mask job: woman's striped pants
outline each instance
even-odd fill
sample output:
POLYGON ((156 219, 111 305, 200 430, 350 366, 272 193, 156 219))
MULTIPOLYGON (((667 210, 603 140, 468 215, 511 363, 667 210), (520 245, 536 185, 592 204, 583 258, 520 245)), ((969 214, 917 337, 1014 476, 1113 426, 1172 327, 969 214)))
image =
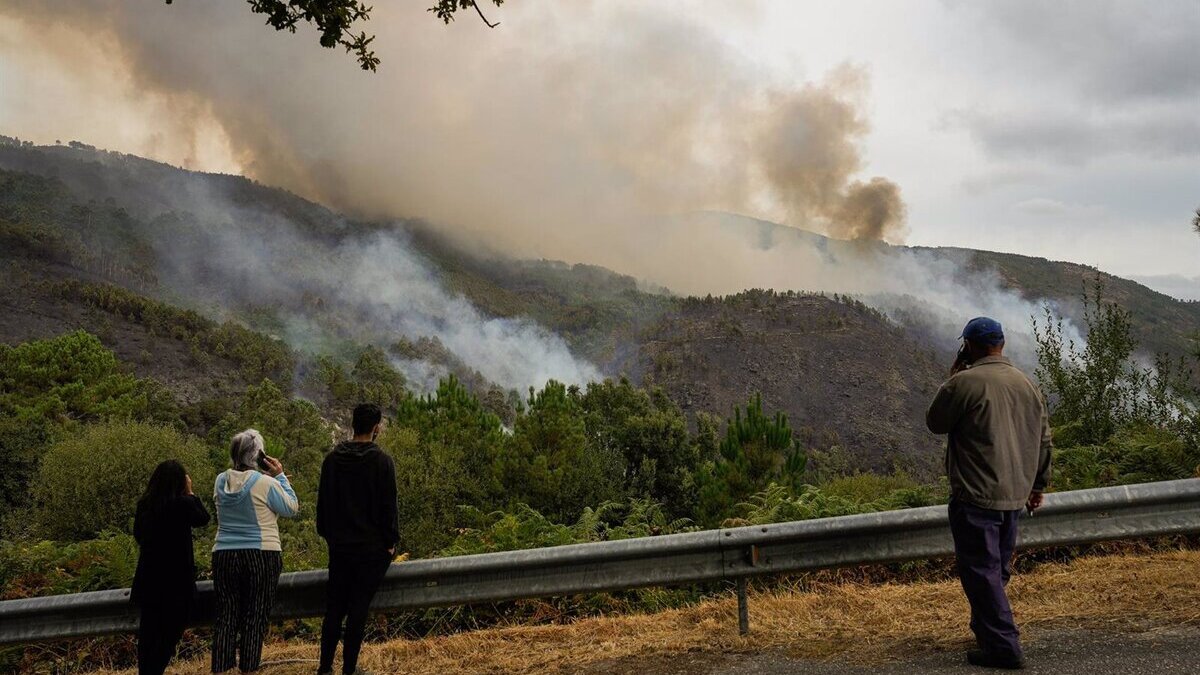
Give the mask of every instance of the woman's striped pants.
POLYGON ((215 550, 212 563, 216 608, 212 653, 212 673, 222 673, 238 665, 242 672, 251 672, 259 669, 264 638, 266 634, 278 580, 282 570, 282 552, 251 549, 215 550))

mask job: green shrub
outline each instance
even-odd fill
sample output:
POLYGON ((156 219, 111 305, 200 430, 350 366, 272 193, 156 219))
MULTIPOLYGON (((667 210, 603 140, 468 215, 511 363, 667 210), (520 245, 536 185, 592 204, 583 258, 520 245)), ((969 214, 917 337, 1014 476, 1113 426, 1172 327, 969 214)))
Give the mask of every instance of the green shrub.
POLYGON ((473 508, 464 508, 464 520, 474 521, 474 526, 462 529, 452 544, 439 552, 438 556, 450 556, 516 550, 678 533, 695 529, 687 519, 670 520, 661 505, 645 500, 634 499, 627 502, 606 502, 595 508, 584 508, 579 518, 571 526, 557 523, 525 504, 518 504, 511 510, 485 513, 473 508))
MULTIPOLYGON (((51 440, 57 427, 40 415, 22 412, 10 415, 0 414, 0 518, 7 521, 10 514, 27 504, 30 481, 35 472, 42 450, 51 440)), ((0 522, 0 527, 8 528, 9 522, 0 522)))
POLYGON ((0 251, 7 255, 33 258, 58 263, 69 263, 80 256, 78 242, 67 238, 58 228, 8 222, 0 219, 0 251))
POLYGON ((0 600, 128 587, 132 582, 138 555, 137 546, 130 534, 107 532, 97 539, 76 543, 66 544, 50 541, 0 541, 0 600))
POLYGON ((884 475, 869 473, 857 473, 836 478, 820 484, 820 489, 828 495, 845 498, 858 503, 867 503, 889 498, 897 492, 917 489, 921 487, 918 483, 903 473, 884 475))
POLYGON ((1093 488, 1120 483, 1121 476, 1118 468, 1109 455, 1109 449, 1102 445, 1075 445, 1056 448, 1053 460, 1051 485, 1055 491, 1064 491, 1093 488))
POLYGON ((833 494, 814 486, 803 486, 796 490, 772 483, 766 489, 755 494, 747 501, 738 505, 740 516, 729 521, 726 525, 746 525, 776 523, 869 513, 934 505, 942 500, 931 488, 916 486, 904 487, 890 491, 869 501, 860 501, 853 496, 842 494, 833 494))
POLYGON ((477 527, 463 529, 451 545, 439 552, 439 556, 452 556, 553 546, 578 543, 580 537, 570 526, 557 523, 525 504, 518 504, 509 511, 500 511, 485 513, 471 507, 464 507, 464 518, 478 522, 477 527))
POLYGON ((1103 444, 1060 448, 1055 458, 1052 485, 1058 491, 1188 478, 1200 475, 1200 449, 1170 429, 1141 424, 1120 429, 1103 444))
POLYGON ((47 451, 34 482, 35 518, 39 528, 46 537, 65 539, 81 539, 93 537, 105 530, 130 531, 136 504, 154 467, 164 459, 179 459, 192 476, 196 493, 203 496, 209 493, 215 474, 207 447, 197 439, 183 435, 171 428, 136 422, 109 422, 85 427, 79 432, 57 442, 47 451))

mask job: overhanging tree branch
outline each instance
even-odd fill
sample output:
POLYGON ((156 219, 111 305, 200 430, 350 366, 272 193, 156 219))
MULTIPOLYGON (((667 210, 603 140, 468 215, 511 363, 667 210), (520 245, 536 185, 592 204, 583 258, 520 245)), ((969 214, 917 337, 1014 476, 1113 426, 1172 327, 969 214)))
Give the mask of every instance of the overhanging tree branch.
MULTIPOLYGON (((499 25, 499 22, 493 23, 489 21, 483 13, 476 0, 438 0, 437 4, 429 9, 428 11, 434 12, 437 17, 447 24, 452 21, 456 12, 460 10, 464 10, 469 7, 473 7, 481 19, 489 28, 493 28, 499 25)), ((504 0, 490 0, 497 8, 503 4, 504 0)))
POLYGON ((473 2, 471 3, 475 8, 482 21, 490 28, 494 28, 499 25, 499 22, 493 23, 489 22, 482 12, 481 8, 479 7, 477 3, 473 2))
MULTIPOLYGON (((349 53, 354 53, 361 69, 375 72, 380 60, 369 47, 376 37, 360 31, 357 36, 351 30, 355 23, 368 21, 373 8, 364 4, 361 0, 246 0, 254 13, 267 15, 266 24, 276 29, 295 33, 298 25, 302 21, 312 24, 320 33, 319 41, 322 46, 330 48, 341 45, 349 53)), ((446 24, 452 21, 456 12, 472 6, 486 26, 493 29, 500 24, 488 20, 475 0, 437 0, 437 5, 427 8, 446 24)), ((498 8, 505 0, 489 0, 498 8)), ((167 5, 173 4, 173 0, 164 0, 167 5)))

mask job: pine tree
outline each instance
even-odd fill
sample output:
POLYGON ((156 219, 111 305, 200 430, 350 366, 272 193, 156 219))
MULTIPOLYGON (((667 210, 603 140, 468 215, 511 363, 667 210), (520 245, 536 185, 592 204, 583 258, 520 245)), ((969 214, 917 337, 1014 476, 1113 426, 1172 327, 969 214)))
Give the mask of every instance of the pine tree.
POLYGON ((725 436, 718 447, 718 457, 701 473, 699 519, 707 524, 715 524, 732 513, 733 507, 756 492, 773 483, 788 487, 795 487, 801 484, 807 465, 807 455, 794 438, 785 414, 780 411, 770 417, 763 412, 761 395, 756 394, 744 409, 735 407, 734 416, 727 426, 725 436))

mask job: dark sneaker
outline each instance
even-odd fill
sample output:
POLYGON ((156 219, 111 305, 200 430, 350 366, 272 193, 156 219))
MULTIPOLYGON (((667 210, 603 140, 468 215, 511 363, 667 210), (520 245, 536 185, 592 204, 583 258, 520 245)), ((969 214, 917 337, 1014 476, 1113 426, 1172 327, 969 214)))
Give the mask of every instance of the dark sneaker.
POLYGON ((976 650, 970 650, 967 655, 968 662, 973 665, 988 668, 1018 670, 1025 668, 1025 662, 1023 657, 991 653, 983 650, 978 649, 976 650))

